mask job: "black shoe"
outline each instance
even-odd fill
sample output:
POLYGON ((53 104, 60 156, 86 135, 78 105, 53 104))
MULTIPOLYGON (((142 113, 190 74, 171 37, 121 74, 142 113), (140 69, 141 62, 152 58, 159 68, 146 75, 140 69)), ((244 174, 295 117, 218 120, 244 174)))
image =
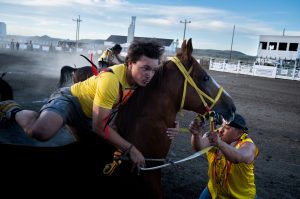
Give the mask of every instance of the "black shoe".
POLYGON ((17 112, 23 109, 22 108, 22 107, 14 101, 12 100, 8 100, 0 102, 0 126, 5 126, 11 122, 14 121, 15 118, 14 117, 17 112))

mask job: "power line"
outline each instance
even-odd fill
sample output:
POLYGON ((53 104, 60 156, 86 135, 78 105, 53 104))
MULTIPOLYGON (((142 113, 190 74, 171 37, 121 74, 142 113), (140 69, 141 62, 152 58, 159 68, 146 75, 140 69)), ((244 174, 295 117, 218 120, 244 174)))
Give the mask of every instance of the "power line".
POLYGON ((231 57, 232 51, 233 42, 235 30, 235 24, 233 27, 232 39, 231 43, 231 47, 230 54, 229 61, 231 61, 231 57))
POLYGON ((187 21, 186 18, 184 21, 180 21, 180 23, 184 23, 184 28, 183 41, 185 40, 186 24, 189 23, 191 23, 191 21, 187 21))

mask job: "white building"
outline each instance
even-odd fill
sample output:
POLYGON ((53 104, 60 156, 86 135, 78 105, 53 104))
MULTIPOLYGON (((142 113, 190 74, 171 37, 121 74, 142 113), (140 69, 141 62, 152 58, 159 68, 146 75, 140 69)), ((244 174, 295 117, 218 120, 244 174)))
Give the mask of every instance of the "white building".
POLYGON ((131 43, 132 42, 134 38, 135 26, 136 16, 132 16, 132 20, 130 25, 128 29, 127 43, 131 43))
POLYGON ((240 62, 236 63, 227 63, 224 59, 224 62, 218 62, 211 60, 209 68, 211 70, 226 72, 237 73, 264 77, 285 79, 296 80, 300 81, 300 36, 288 36, 264 35, 260 35, 256 61, 253 65, 251 64, 244 64, 240 62))
POLYGON ((292 61, 299 61, 300 57, 300 36, 282 36, 264 35, 260 35, 259 40, 259 45, 257 53, 258 62, 263 61, 273 61, 277 60, 277 63, 278 61, 281 66, 285 60, 292 61))
POLYGON ((5 37, 6 35, 6 24, 4 22, 0 22, 0 37, 5 37))

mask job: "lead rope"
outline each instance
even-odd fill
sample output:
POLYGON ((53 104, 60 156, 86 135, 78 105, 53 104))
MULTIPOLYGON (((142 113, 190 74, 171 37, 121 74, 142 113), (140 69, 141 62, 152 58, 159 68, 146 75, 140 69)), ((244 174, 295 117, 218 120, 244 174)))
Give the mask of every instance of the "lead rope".
MULTIPOLYGON (((141 167, 140 170, 145 171, 147 171, 159 169, 169 166, 178 164, 186 161, 191 160, 202 155, 206 153, 213 148, 213 146, 209 146, 187 157, 177 161, 173 162, 174 161, 169 161, 166 163, 162 165, 158 166, 145 168, 146 167, 141 167)), ((210 131, 215 131, 215 112, 211 111, 209 111, 209 117, 210 131)), ((166 162, 166 160, 164 159, 144 159, 147 161, 160 160, 166 162)), ((199 119, 199 115, 197 115, 196 119, 199 119)))
MULTIPOLYGON (((173 166, 180 163, 190 160, 191 160, 204 154, 208 152, 214 146, 209 146, 187 157, 174 162, 175 161, 168 160, 170 161, 166 161, 166 159, 159 159, 149 158, 145 159, 145 161, 158 162, 165 162, 165 164, 158 166, 150 167, 146 168, 144 167, 138 168, 142 171, 147 171, 159 169, 169 166, 173 166)), ((106 164, 103 170, 103 174, 107 176, 111 176, 112 174, 118 166, 120 166, 123 160, 129 160, 129 159, 128 155, 133 145, 131 144, 130 146, 124 153, 120 150, 115 151, 114 154, 114 158, 112 163, 106 164)), ((214 118, 212 114, 210 114, 210 118, 211 117, 209 120, 210 124, 210 127, 213 127, 214 125, 210 123, 214 123, 214 118)), ((200 119, 199 115, 197 115, 196 119, 200 119)), ((214 130, 214 127, 213 129, 210 130, 214 130)))

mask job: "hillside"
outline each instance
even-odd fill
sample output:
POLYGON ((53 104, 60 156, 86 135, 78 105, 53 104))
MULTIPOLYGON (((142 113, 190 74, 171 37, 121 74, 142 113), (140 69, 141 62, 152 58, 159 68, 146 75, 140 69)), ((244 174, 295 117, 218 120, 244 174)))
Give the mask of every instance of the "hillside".
MULTIPOLYGON (((194 49, 193 54, 195 57, 203 59, 207 59, 207 60, 211 58, 220 59, 229 59, 230 57, 230 52, 229 50, 225 50, 205 49, 194 49)), ((7 35, 5 40, 9 41, 13 39, 16 41, 23 41, 23 42, 31 40, 33 41, 46 42, 44 41, 57 43, 59 41, 72 41, 74 40, 55 38, 53 38, 46 35, 40 36, 29 36, 11 35, 7 35)), ((255 61, 255 56, 250 56, 238 51, 232 51, 231 54, 231 59, 234 60, 240 60, 248 62, 252 62, 255 61)), ((90 44, 94 44, 103 45, 105 40, 101 39, 80 39, 79 42, 81 43, 90 44)))
MULTIPOLYGON (((224 59, 229 59, 230 57, 230 51, 228 50, 223 50, 205 49, 194 49, 193 53, 194 55, 195 56, 199 58, 207 58, 224 59)), ((253 56, 247 55, 241 52, 237 51, 232 51, 231 54, 231 59, 234 60, 239 60, 251 62, 256 60, 254 59, 257 57, 253 56)))

